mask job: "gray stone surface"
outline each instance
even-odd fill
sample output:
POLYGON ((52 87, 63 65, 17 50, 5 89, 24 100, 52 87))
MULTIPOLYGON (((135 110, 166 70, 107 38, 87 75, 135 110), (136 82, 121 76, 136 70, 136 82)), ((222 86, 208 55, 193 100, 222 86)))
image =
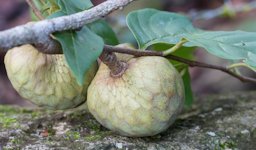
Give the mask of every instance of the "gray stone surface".
POLYGON ((26 110, 18 108, 13 108, 4 106, 0 106, 0 149, 38 149, 42 150, 55 149, 61 150, 78 149, 125 149, 146 149, 150 150, 161 149, 159 150, 172 149, 176 150, 215 149, 217 150, 222 149, 233 149, 252 150, 256 149, 256 92, 248 92, 244 93, 239 93, 210 96, 205 96, 197 99, 192 109, 184 111, 179 118, 166 132, 152 137, 142 138, 130 138, 118 136, 99 125, 87 111, 83 109, 60 112, 51 112, 40 110, 26 110))

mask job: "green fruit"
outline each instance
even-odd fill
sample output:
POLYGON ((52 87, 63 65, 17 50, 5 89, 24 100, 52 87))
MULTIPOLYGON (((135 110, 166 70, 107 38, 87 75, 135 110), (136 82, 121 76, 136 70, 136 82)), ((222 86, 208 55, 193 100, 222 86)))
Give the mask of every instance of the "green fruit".
POLYGON ((24 45, 19 47, 14 48, 8 51, 5 57, 5 64, 8 76, 13 86, 22 97, 26 99, 39 106, 45 107, 51 109, 66 109, 73 108, 86 101, 87 89, 96 72, 97 68, 96 62, 88 71, 85 75, 85 80, 82 86, 79 85, 69 69, 65 59, 64 55, 49 55, 41 53, 31 45, 24 45))
POLYGON ((183 107, 184 97, 184 91, 182 79, 179 74, 169 61, 163 57, 151 56, 146 57, 132 58, 127 62, 128 68, 121 77, 111 77, 109 68, 105 64, 101 63, 100 67, 96 75, 88 89, 87 102, 89 110, 93 115, 103 126, 124 136, 139 137, 155 135, 167 129, 172 124, 183 107))

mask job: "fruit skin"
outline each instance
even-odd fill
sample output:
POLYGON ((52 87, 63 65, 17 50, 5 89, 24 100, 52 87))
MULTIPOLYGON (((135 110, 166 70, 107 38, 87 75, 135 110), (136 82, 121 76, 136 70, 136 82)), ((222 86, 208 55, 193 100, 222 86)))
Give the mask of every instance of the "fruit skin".
POLYGON ((97 70, 97 63, 93 64, 85 75, 85 81, 82 86, 78 85, 75 78, 69 69, 65 59, 64 55, 50 55, 44 54, 38 51, 31 45, 23 45, 9 50, 5 56, 5 60, 4 61, 8 76, 13 86, 22 97, 28 100, 37 105, 50 109, 66 109, 73 108, 85 102, 87 93, 87 89, 97 70))
POLYGON ((111 77, 109 68, 105 64, 101 63, 100 67, 96 75, 88 89, 87 102, 89 110, 93 115, 103 126, 124 136, 137 137, 150 136, 155 135, 167 129, 172 124, 183 107, 184 99, 184 91, 183 82, 179 74, 169 61, 163 57, 151 56, 147 56, 145 57, 133 58, 128 61, 128 68, 122 76, 118 78, 111 77))

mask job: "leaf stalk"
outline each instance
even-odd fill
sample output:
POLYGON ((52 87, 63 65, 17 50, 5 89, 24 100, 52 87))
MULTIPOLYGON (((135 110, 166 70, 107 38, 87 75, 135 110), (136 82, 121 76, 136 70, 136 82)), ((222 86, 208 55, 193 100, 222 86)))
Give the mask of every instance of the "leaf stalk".
POLYGON ((183 44, 184 44, 189 41, 185 40, 187 39, 181 39, 181 41, 180 41, 175 45, 171 48, 163 52, 163 55, 166 56, 174 52, 183 46, 183 44))

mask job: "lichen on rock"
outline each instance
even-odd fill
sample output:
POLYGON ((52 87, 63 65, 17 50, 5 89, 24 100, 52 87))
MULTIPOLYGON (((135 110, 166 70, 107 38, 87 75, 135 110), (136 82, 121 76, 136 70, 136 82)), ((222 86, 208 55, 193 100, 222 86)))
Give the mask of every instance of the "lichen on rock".
POLYGON ((130 138, 119 136, 103 127, 83 108, 79 110, 65 111, 57 111, 59 112, 30 109, 23 109, 15 107, 0 106, 0 116, 5 116, 5 118, 15 118, 16 123, 3 127, 3 120, 0 119, 0 147, 3 149, 56 149, 60 150, 71 149, 85 149, 89 150, 96 149, 169 149, 189 149, 193 150, 200 149, 218 149, 222 150, 227 149, 254 149, 256 146, 256 97, 256 92, 233 92, 229 94, 217 95, 212 96, 208 95, 200 98, 195 98, 195 104, 193 109, 184 111, 170 128, 162 133, 151 137, 141 138, 130 138), (47 130, 49 135, 45 134, 47 130))

